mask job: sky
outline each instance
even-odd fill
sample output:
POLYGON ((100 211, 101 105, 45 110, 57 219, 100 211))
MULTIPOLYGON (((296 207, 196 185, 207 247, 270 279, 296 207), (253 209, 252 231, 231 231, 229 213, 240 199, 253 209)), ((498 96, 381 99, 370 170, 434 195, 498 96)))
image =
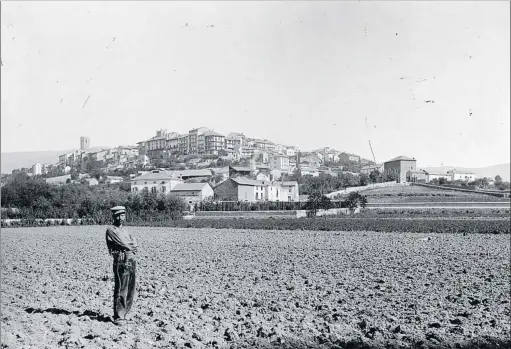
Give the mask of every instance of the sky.
POLYGON ((80 136, 90 136, 92 147, 135 144, 154 136, 158 129, 182 133, 197 127, 206 126, 220 133, 241 132, 250 137, 267 139, 280 144, 299 146, 302 151, 327 146, 373 159, 369 142, 379 163, 400 155, 415 157, 419 167, 447 165, 470 167, 481 167, 510 162, 510 3, 505 1, 430 1, 257 2, 123 2, 119 1, 69 2, 10 2, 1 2, 1 152, 77 149, 80 136))

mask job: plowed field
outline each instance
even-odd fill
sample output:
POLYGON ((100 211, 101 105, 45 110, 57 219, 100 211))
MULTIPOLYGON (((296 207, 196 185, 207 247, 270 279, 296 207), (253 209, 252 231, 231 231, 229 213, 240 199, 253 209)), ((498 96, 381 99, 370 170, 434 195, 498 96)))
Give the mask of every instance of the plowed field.
POLYGON ((335 232, 185 229, 167 228, 129 228, 140 242, 137 296, 129 325, 118 327, 110 322, 113 284, 110 258, 105 245, 103 226, 65 227, 2 229, 2 299, 2 348, 173 348, 256 347, 293 348, 320 348, 447 347, 461 346, 474 348, 510 339, 509 315, 510 235, 335 232))

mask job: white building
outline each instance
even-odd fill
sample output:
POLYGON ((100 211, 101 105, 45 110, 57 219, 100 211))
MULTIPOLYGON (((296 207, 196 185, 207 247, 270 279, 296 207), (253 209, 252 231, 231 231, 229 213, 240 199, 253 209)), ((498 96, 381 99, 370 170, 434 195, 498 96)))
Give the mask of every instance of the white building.
POLYGON ((360 172, 363 174, 367 174, 368 175, 374 171, 376 170, 377 171, 381 173, 385 172, 384 171, 384 165, 382 164, 376 164, 374 165, 367 165, 362 167, 360 172))
POLYGON ((107 176, 107 178, 105 182, 108 184, 120 183, 123 182, 123 177, 117 176, 107 176))
POLYGON ((36 176, 37 175, 41 175, 42 173, 42 165, 39 163, 37 163, 32 166, 32 175, 36 176))
POLYGON ((442 178, 448 181, 450 180, 451 176, 445 173, 430 172, 426 171, 426 183, 428 183, 435 179, 439 180, 442 178))
POLYGON ((161 193, 166 194, 170 192, 177 184, 183 183, 183 180, 175 178, 169 173, 162 171, 155 170, 148 173, 146 173, 132 179, 131 182, 131 192, 136 194, 145 191, 152 193, 161 193))
POLYGON ((270 201, 299 201, 298 185, 297 182, 274 182, 262 180, 254 180, 241 177, 237 177, 235 178, 231 178, 215 187, 214 191, 217 199, 224 201, 245 201, 249 202, 270 201))
POLYGON ((183 198, 188 204, 192 204, 203 201, 207 199, 212 199, 214 195, 214 191, 208 183, 179 183, 173 187, 170 193, 171 196, 177 196, 183 198))
POLYGON ((281 155, 274 155, 271 160, 271 165, 272 169, 276 169, 282 171, 288 171, 289 169, 289 159, 287 156, 281 155))
POLYGON ((317 168, 306 166, 300 166, 300 172, 302 176, 308 175, 312 175, 313 177, 317 177, 319 176, 319 172, 317 168))
POLYGON ((447 172, 450 178, 450 181, 455 181, 459 180, 463 181, 470 182, 474 181, 476 178, 475 174, 470 172, 452 170, 447 172))

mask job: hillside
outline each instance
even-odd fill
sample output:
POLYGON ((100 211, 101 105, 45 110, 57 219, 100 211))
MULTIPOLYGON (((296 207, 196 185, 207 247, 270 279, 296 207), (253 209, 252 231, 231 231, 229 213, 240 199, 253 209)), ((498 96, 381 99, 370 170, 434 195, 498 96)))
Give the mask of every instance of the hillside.
POLYGON ((57 151, 43 151, 21 152, 13 152, 1 153, 1 173, 10 174, 13 169, 18 169, 24 167, 29 167, 33 165, 38 162, 42 163, 54 163, 58 162, 58 157, 63 154, 67 152, 74 151, 72 150, 59 150, 57 151))
POLYGON ((504 181, 510 181, 510 169, 511 163, 506 163, 508 164, 503 164, 486 167, 478 168, 466 168, 449 166, 435 167, 431 167, 423 168, 424 170, 429 171, 436 172, 440 172, 444 173, 450 170, 455 169, 459 171, 464 171, 473 172, 478 177, 488 177, 493 178, 497 175, 500 175, 504 181))

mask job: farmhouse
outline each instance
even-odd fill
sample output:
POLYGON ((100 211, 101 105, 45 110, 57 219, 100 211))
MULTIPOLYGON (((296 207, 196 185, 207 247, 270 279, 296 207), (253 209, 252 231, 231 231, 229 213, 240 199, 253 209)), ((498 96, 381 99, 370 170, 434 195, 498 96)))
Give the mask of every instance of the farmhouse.
POLYGON ((436 172, 430 172, 426 171, 427 176, 426 183, 428 183, 435 179, 441 180, 440 179, 442 178, 446 180, 450 180, 450 176, 448 174, 436 172))
POLYGON ((120 183, 123 182, 123 177, 117 176, 105 176, 107 177, 105 182, 108 184, 120 183))
POLYGON ((201 177, 211 177, 213 174, 211 170, 209 169, 200 169, 198 170, 189 170, 175 171, 171 171, 170 174, 173 178, 176 178, 184 180, 201 177))
POLYGON ((375 164, 371 165, 367 165, 362 167, 360 173, 369 175, 371 173, 374 171, 377 171, 381 173, 384 171, 384 167, 383 164, 375 164))
POLYGON ((241 177, 234 178, 231 178, 214 188, 215 195, 215 199, 223 201, 246 201, 250 202, 265 201, 298 201, 299 197, 297 182, 274 182, 263 180, 254 180, 241 177))
POLYGON ((452 170, 447 172, 450 181, 455 181, 459 180, 463 181, 470 182, 474 181, 476 178, 474 173, 470 172, 462 171, 458 171, 454 169, 455 170, 452 170))
POLYGON ((427 182, 428 174, 425 170, 413 170, 407 172, 407 180, 410 182, 422 182, 426 183, 427 182))
POLYGON ((131 180, 131 192, 135 194, 144 191, 154 193, 167 193, 171 191, 176 185, 182 183, 184 180, 178 178, 172 177, 168 172, 164 171, 155 170, 148 173, 143 174, 140 176, 136 177, 131 180))
POLYGON ((318 177, 319 176, 319 172, 317 168, 313 167, 305 166, 300 166, 300 172, 302 176, 311 175, 314 177, 318 177))
POLYGON ((389 172, 395 171, 398 175, 398 182, 407 182, 407 172, 416 170, 416 162, 415 158, 411 158, 404 156, 399 156, 384 163, 384 171, 389 172))
POLYGON ((248 167, 233 167, 229 166, 229 177, 248 176, 250 176, 253 171, 252 168, 248 167))
POLYGON ((200 202, 204 200, 209 198, 213 198, 214 192, 210 185, 207 183, 181 183, 172 188, 170 195, 173 196, 177 196, 183 198, 186 202, 190 204, 200 202))

